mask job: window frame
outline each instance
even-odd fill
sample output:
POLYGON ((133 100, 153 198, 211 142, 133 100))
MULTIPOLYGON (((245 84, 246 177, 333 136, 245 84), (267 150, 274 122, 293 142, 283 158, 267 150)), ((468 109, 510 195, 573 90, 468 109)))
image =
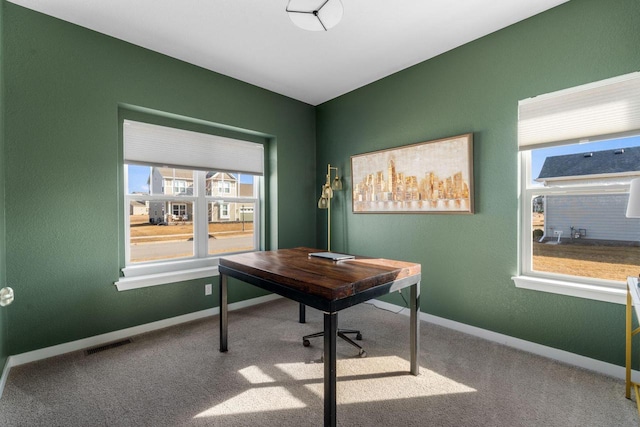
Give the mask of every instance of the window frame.
POLYGON ((218 194, 231 194, 231 184, 229 181, 221 180, 219 181, 218 182, 218 194))
POLYGON ((219 205, 220 207, 220 218, 226 220, 230 219, 229 208, 230 202, 220 201, 219 205))
MULTIPOLYGON (((554 186, 532 185, 531 164, 531 157, 532 151, 540 147, 532 147, 518 152, 518 161, 520 173, 519 182, 518 261, 518 274, 512 278, 516 287, 526 289, 546 292, 620 304, 626 304, 626 282, 567 275, 533 270, 532 265, 533 241, 531 234, 532 226, 533 197, 551 195, 586 195, 609 194, 629 194, 629 183, 590 183, 581 185, 577 184, 569 186, 554 186)), ((598 139, 592 139, 588 142, 596 142, 598 139)), ((612 138, 599 139, 606 140, 612 138)))
MULTIPOLYGON (((130 202, 134 200, 150 201, 151 194, 128 194, 128 171, 127 164, 185 169, 184 166, 145 162, 140 160, 128 162, 125 148, 125 124, 128 120, 141 123, 155 124, 177 130, 189 130, 188 122, 167 121, 157 120, 150 116, 142 118, 145 114, 140 115, 121 109, 119 116, 121 151, 121 183, 120 187, 123 218, 120 223, 121 255, 120 277, 114 283, 118 291, 122 291, 216 276, 219 258, 237 253, 261 250, 267 242, 265 208, 267 198, 265 169, 269 158, 266 152, 270 136, 252 133, 245 135, 242 131, 232 132, 225 130, 209 132, 195 131, 200 134, 212 136, 216 142, 222 138, 223 142, 231 140, 238 142, 244 157, 247 152, 247 143, 258 145, 262 166, 255 172, 247 172, 259 167, 255 156, 248 162, 249 168, 244 171, 213 169, 206 170, 187 167, 201 174, 200 184, 194 175, 192 194, 164 194, 166 189, 162 180, 162 198, 168 201, 182 201, 194 203, 192 215, 207 219, 198 225, 194 224, 194 257, 159 260, 130 264, 130 235, 129 210, 130 202), (232 194, 224 194, 225 201, 233 203, 251 203, 254 207, 252 249, 239 251, 209 254, 207 238, 196 239, 196 235, 208 236, 208 224, 207 211, 209 202, 223 197, 207 195, 206 176, 211 172, 226 173, 253 177, 253 196, 236 197, 232 194), (200 196, 204 201, 196 207, 195 200, 200 196)), ((237 152, 235 149, 230 163, 244 167, 238 162, 237 152)), ((256 149, 249 148, 255 153, 256 149)))
MULTIPOLYGON (((261 230, 260 215, 255 213, 256 208, 259 212, 262 201, 259 194, 262 178, 248 174, 243 174, 253 176, 254 181, 253 190, 253 197, 235 197, 228 195, 224 198, 217 196, 207 196, 204 190, 207 175, 210 171, 194 170, 194 195, 187 196, 140 194, 127 194, 126 187, 128 185, 127 168, 125 163, 125 177, 124 181, 125 203, 125 266, 122 270, 126 278, 130 271, 143 270, 153 270, 153 266, 161 264, 170 264, 179 260, 183 261, 216 258, 212 265, 217 265, 217 257, 249 251, 227 252, 222 255, 210 255, 208 248, 208 239, 202 237, 208 236, 208 225, 209 219, 207 213, 209 204, 213 202, 222 202, 227 208, 227 217, 220 215, 221 219, 229 219, 229 207, 230 203, 240 204, 245 203, 250 203, 254 205, 254 215, 253 224, 254 230, 253 251, 259 250, 261 230), (194 255, 190 257, 137 262, 133 263, 130 260, 130 229, 129 206, 132 201, 167 202, 173 202, 184 205, 186 210, 186 204, 191 203, 193 207, 194 223, 194 255)), ((166 215, 173 215, 174 204, 172 204, 172 212, 166 215)))
POLYGON ((172 215, 182 217, 187 214, 187 204, 185 203, 178 203, 172 202, 172 215), (176 212, 176 207, 178 212, 177 214, 176 212))
POLYGON ((188 186, 187 185, 187 181, 183 179, 179 179, 175 178, 173 180, 173 195, 175 195, 186 194, 188 186))
MULTIPOLYGON (((541 193, 539 188, 531 189, 531 162, 530 151, 539 148, 587 142, 605 141, 640 134, 640 71, 621 75, 523 99, 518 102, 517 138, 518 154, 518 273, 512 278, 517 287, 622 304, 626 303, 625 283, 570 276, 550 276, 531 271, 530 263, 532 250, 528 249, 528 241, 532 242, 531 227, 531 192, 541 193)), ((578 185, 570 191, 602 191, 597 185, 578 185)), ((608 184, 606 192, 613 191, 628 192, 629 184, 617 187, 608 184)))

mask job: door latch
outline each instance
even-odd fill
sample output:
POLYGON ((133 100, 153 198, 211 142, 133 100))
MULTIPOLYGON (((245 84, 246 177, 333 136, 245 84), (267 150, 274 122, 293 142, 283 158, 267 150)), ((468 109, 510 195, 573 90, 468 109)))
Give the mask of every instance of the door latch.
POLYGON ((8 287, 3 287, 5 288, 0 289, 0 306, 6 306, 10 304, 14 301, 14 292, 12 288, 8 287))

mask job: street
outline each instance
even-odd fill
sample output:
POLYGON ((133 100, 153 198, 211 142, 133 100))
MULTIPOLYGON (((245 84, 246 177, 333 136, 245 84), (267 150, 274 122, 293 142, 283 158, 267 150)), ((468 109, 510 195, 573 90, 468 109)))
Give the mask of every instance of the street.
MULTIPOLYGON (((177 257, 184 257, 193 256, 193 241, 169 241, 163 242, 134 243, 131 247, 131 261, 138 262, 151 260, 166 259, 177 257)), ((210 237, 209 242, 209 254, 217 254, 227 252, 234 252, 253 248, 253 236, 248 236, 228 237, 215 239, 210 237)))

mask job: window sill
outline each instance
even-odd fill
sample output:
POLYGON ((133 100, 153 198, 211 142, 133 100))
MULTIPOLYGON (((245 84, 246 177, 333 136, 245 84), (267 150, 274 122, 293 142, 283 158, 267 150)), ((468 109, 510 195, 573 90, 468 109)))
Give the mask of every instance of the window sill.
POLYGON ((618 288, 610 286, 580 283, 546 278, 527 276, 514 276, 512 278, 516 287, 521 288, 564 295, 620 304, 626 304, 626 291, 622 286, 618 288))
POLYGON ((215 276, 219 275, 217 266, 209 266, 207 267, 197 268, 151 274, 129 277, 122 277, 114 284, 119 291, 123 291, 136 289, 190 280, 215 276))

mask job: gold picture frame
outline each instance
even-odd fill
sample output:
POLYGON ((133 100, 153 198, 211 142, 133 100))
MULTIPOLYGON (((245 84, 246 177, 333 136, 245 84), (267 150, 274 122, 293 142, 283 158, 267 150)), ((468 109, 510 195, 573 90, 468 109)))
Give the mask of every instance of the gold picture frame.
POLYGON ((352 209, 354 213, 427 213, 450 214, 474 214, 473 159, 473 133, 461 135, 378 151, 351 156, 352 194, 352 209))

